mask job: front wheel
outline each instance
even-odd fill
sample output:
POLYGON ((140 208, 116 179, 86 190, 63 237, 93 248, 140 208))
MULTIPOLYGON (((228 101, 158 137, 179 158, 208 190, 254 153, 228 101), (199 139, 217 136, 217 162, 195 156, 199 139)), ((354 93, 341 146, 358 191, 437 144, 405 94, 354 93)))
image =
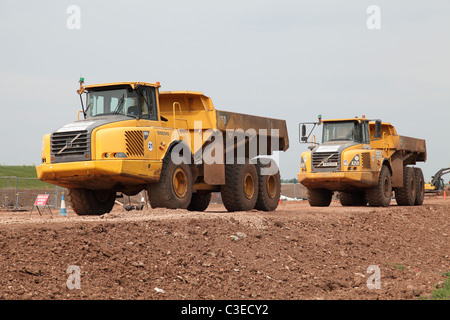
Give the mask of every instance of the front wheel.
POLYGON ((69 204, 77 215, 101 215, 110 212, 115 204, 116 194, 114 191, 108 190, 92 190, 80 188, 81 189, 68 189, 68 202, 69 204))
POLYGON ((308 189, 307 192, 308 201, 310 205, 310 206, 317 207, 326 207, 330 205, 333 193, 332 191, 325 189, 308 189))
POLYGON ((392 197, 392 187, 391 174, 389 168, 385 166, 383 166, 380 172, 377 186, 366 191, 367 201, 368 199, 369 206, 376 207, 386 207, 390 204, 392 197))
POLYGON ((150 203, 152 208, 163 207, 171 209, 187 209, 191 201, 193 189, 193 177, 189 165, 184 163, 178 164, 174 164, 170 158, 171 157, 166 157, 163 162, 163 165, 159 182, 147 186, 150 203))
POLYGON ((364 206, 367 204, 367 200, 366 195, 364 191, 356 191, 354 192, 340 192, 338 197, 342 206, 364 206))

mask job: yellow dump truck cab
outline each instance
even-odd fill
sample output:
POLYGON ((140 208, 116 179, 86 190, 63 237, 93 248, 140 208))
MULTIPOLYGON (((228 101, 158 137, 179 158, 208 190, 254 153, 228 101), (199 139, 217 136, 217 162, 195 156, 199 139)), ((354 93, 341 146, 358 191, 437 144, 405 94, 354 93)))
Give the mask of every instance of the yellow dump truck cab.
POLYGON ((135 83, 116 83, 82 87, 80 93, 86 93, 85 111, 85 118, 62 126, 50 134, 44 136, 42 155, 42 165, 37 167, 38 177, 42 180, 67 188, 88 188, 94 190, 104 190, 118 188, 129 194, 139 192, 146 183, 158 181, 157 174, 161 169, 161 160, 165 153, 165 149, 159 146, 168 146, 173 129, 167 128, 159 113, 157 84, 133 82, 135 83))
MULTIPOLYGON (((398 135, 394 127, 389 123, 360 118, 321 120, 313 125, 323 125, 321 144, 313 142, 308 151, 302 153, 300 161, 300 171, 298 175, 298 181, 308 188, 308 200, 312 206, 329 206, 334 191, 338 191, 342 205, 363 205, 386 206, 390 204, 392 191, 396 191, 397 199, 399 203, 418 204, 423 201, 423 175, 419 168, 412 168, 407 166, 426 159, 425 141, 401 136, 398 135)), ((308 142, 304 131, 300 141, 308 142)))
MULTIPOLYGON (((259 155, 271 155, 273 151, 285 151, 288 147, 286 121, 220 111, 215 109, 210 98, 199 92, 185 91, 159 92, 160 83, 132 82, 123 82, 92 85, 84 85, 84 80, 80 80, 79 94, 83 105, 78 120, 61 127, 43 137, 42 162, 36 169, 39 179, 68 189, 68 200, 77 214, 101 214, 109 212, 114 205, 117 193, 132 195, 147 190, 152 207, 179 208, 202 211, 207 207, 213 191, 221 192, 230 211, 251 209, 274 210, 278 202, 280 189, 278 167, 271 177, 277 181, 273 190, 258 191, 259 173, 262 167, 261 161, 250 165, 248 157, 236 167, 210 161, 206 164, 202 157, 205 150, 217 143, 220 147, 215 147, 212 155, 226 155, 229 151, 224 144, 218 144, 228 131, 240 128, 245 132, 250 128, 261 129, 266 134, 256 133, 254 139, 271 138, 271 129, 277 128, 276 141, 258 149, 259 155), (244 190, 244 183, 233 175, 249 175, 247 182, 247 196, 237 201, 240 196, 236 190, 244 190), (231 186, 238 182, 239 186, 231 186), (232 178, 237 181, 227 181, 232 178), (238 171, 243 168, 243 173, 238 171)), ((246 150, 249 143, 248 134, 244 134, 233 141, 232 148, 241 143, 246 150)))

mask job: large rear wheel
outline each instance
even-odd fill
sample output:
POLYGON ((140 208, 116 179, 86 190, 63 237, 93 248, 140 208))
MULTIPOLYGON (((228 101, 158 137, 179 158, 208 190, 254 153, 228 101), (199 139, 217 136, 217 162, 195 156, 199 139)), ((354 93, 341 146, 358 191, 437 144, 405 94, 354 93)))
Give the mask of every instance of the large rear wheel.
POLYGON ((226 177, 225 184, 221 188, 221 193, 223 204, 228 211, 245 211, 252 210, 255 206, 258 195, 258 177, 256 168, 254 164, 246 163, 244 164, 230 164, 226 165, 225 172, 226 177))
POLYGON ((271 160, 268 164, 263 164, 258 160, 257 168, 258 176, 258 197, 256 202, 255 209, 263 211, 274 211, 278 206, 281 193, 281 186, 280 175, 278 167, 275 161, 271 160))
POLYGON ((191 202, 187 208, 190 211, 202 211, 202 212, 206 210, 210 203, 211 197, 211 192, 203 193, 202 193, 197 192, 192 194, 191 202))
POLYGON ((395 188, 395 196, 397 204, 401 206, 411 206, 415 204, 416 198, 416 182, 414 168, 405 166, 403 169, 403 187, 399 188, 395 188))
POLYGON ((414 168, 415 181, 416 189, 416 195, 414 205, 422 205, 424 200, 425 192, 424 182, 424 178, 422 170, 419 168, 414 168))

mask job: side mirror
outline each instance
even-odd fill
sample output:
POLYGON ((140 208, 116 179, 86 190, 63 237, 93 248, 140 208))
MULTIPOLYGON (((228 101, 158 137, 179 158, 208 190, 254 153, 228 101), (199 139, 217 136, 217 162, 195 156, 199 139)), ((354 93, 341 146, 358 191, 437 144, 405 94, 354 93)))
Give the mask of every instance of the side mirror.
MULTIPOLYGON (((300 123, 299 126, 299 139, 301 143, 308 143, 308 140, 311 135, 312 132, 318 123, 312 122, 306 122, 304 123, 300 123)), ((310 143, 316 144, 316 142, 314 141, 310 143)), ((315 136, 314 139, 315 141, 315 136)))
POLYGON ((377 138, 381 138, 382 127, 382 123, 381 120, 376 120, 375 123, 375 130, 374 137, 377 138))

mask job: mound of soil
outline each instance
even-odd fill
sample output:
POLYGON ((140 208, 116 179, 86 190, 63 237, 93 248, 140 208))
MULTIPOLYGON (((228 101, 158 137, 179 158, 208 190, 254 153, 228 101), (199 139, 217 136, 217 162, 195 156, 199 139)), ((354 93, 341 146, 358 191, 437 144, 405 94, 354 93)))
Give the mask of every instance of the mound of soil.
POLYGON ((60 216, 58 210, 41 216, 36 212, 0 212, 0 299, 134 299, 167 300, 249 300, 348 299, 352 300, 399 299, 411 300, 429 297, 432 291, 446 279, 443 274, 449 271, 449 217, 450 201, 440 197, 426 198, 424 205, 417 207, 401 207, 394 204, 387 208, 343 207, 335 200, 328 208, 311 208, 306 201, 282 203, 275 212, 226 212, 222 204, 212 205, 204 213, 162 209, 135 211, 126 211, 118 205, 111 213, 98 217, 79 217, 68 209, 68 216, 60 216), (70 287, 74 265, 79 271, 79 288, 70 287))

